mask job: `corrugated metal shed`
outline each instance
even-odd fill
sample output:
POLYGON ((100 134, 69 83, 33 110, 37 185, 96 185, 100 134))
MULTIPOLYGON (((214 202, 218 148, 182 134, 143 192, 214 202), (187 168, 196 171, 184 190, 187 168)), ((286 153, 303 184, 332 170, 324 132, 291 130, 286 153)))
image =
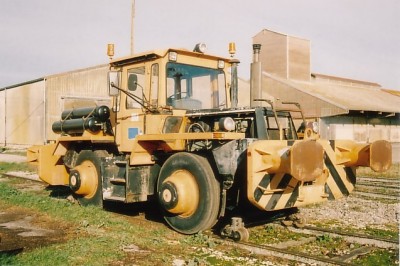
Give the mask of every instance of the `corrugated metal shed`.
POLYGON ((107 79, 108 65, 93 66, 95 67, 86 68, 64 73, 53 75, 0 89, 0 144, 11 145, 23 145, 42 144, 49 141, 55 140, 58 136, 52 132, 52 126, 53 122, 60 120, 60 116, 63 110, 76 107, 102 105, 111 105, 111 99, 108 95, 107 86, 107 79))
POLYGON ((314 78, 309 82, 284 79, 264 72, 263 74, 264 82, 271 85, 264 86, 265 90, 272 95, 285 101, 292 100, 296 100, 300 102, 305 112, 306 116, 311 117, 321 117, 347 114, 351 111, 366 111, 392 113, 400 113, 400 98, 389 93, 379 87, 371 86, 366 86, 362 84, 342 82, 338 83, 326 81, 320 81, 314 78))
POLYGON ((315 118, 323 116, 346 114, 348 110, 343 106, 339 105, 327 98, 321 97, 315 93, 306 89, 306 88, 299 83, 272 75, 265 72, 263 72, 262 79, 262 85, 263 95, 264 99, 266 94, 272 95, 276 99, 275 103, 278 108, 285 108, 285 106, 280 105, 280 102, 286 101, 300 103, 304 113, 307 118, 315 118))
POLYGON ((309 83, 298 83, 311 93, 319 97, 328 99, 336 104, 336 105, 345 107, 349 112, 350 110, 357 111, 372 111, 379 112, 400 113, 400 98, 386 92, 378 84, 371 86, 361 82, 357 83, 356 81, 352 82, 337 82, 330 80, 322 81, 315 78, 309 83))
POLYGON ((44 78, 34 80, 0 89, 0 143, 9 144, 27 145, 34 143, 43 143, 44 129, 44 119, 43 121, 45 107, 44 100, 44 78))
POLYGON ((54 140, 59 136, 53 133, 51 126, 55 121, 60 120, 60 116, 63 110, 86 106, 107 105, 111 105, 111 99, 108 94, 107 85, 107 79, 108 65, 100 65, 97 66, 59 74, 46 77, 46 96, 47 101, 46 106, 46 140, 54 140))

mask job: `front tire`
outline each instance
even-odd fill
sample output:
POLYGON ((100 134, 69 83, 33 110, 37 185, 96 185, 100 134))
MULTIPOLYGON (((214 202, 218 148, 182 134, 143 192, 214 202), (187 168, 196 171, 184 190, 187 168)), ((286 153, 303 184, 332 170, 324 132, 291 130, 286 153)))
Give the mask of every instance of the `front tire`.
POLYGON ((70 170, 69 181, 69 185, 71 189, 74 193, 74 197, 78 200, 80 204, 84 206, 93 205, 103 207, 102 183, 101 166, 101 157, 104 157, 108 154, 104 151, 98 151, 82 150, 79 154, 76 162, 75 167, 70 170))
POLYGON ((217 221, 220 202, 220 184, 216 179, 212 169, 206 158, 194 154, 181 152, 173 155, 165 162, 161 169, 157 185, 157 191, 158 197, 165 220, 174 230, 184 234, 193 234, 211 228, 217 221))

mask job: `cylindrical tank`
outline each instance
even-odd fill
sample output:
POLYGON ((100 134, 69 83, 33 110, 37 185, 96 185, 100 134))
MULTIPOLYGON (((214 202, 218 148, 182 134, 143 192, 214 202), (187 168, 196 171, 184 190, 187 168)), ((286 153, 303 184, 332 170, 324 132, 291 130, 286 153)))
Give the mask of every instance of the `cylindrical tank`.
POLYGON ((62 120, 69 119, 73 119, 86 117, 89 115, 97 117, 99 121, 104 122, 110 117, 110 111, 109 107, 105 106, 99 106, 95 107, 88 107, 73 109, 66 110, 62 112, 61 117, 62 120))
POLYGON ((57 121, 53 123, 52 128, 53 132, 57 134, 62 134, 60 133, 69 134, 81 134, 86 130, 91 131, 89 132, 95 133, 101 130, 101 121, 96 117, 90 117, 85 119, 81 118, 72 119, 57 121))

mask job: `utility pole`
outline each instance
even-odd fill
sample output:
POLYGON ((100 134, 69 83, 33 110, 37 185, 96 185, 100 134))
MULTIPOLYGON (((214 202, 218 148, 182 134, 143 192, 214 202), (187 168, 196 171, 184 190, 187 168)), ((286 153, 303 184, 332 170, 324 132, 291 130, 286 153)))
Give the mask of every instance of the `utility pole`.
POLYGON ((131 17, 131 55, 135 54, 134 53, 134 26, 135 10, 135 0, 132 0, 132 4, 131 17))

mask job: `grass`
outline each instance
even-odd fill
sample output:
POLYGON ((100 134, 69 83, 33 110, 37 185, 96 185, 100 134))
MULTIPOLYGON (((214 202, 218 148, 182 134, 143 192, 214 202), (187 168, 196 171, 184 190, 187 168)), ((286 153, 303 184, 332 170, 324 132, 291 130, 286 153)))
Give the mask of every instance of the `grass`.
POLYGON ((114 249, 112 248, 118 246, 119 242, 117 239, 113 239, 106 235, 102 237, 97 237, 93 236, 87 237, 83 237, 68 241, 67 243, 53 245, 49 247, 40 248, 28 253, 23 254, 17 257, 11 262, 20 265, 96 265, 103 265, 113 260, 121 259, 123 255, 120 249, 114 249))
POLYGON ((300 246, 296 246, 289 248, 289 249, 319 256, 332 258, 338 256, 342 256, 340 255, 347 254, 351 250, 355 248, 359 248, 361 246, 357 243, 353 244, 346 242, 343 238, 339 237, 333 237, 327 234, 324 234, 316 237, 316 241, 308 243, 299 247, 300 246))
MULTIPOLYGON (((81 207, 64 200, 58 200, 45 195, 37 194, 29 192, 22 192, 6 182, 0 182, 1 203, 17 206, 49 215, 52 219, 70 223, 72 228, 76 228, 77 239, 72 239, 65 243, 61 243, 36 249, 32 251, 20 254, 16 256, 3 255, 0 258, 0 265, 8 264, 16 265, 103 265, 118 260, 123 260, 126 254, 122 251, 122 247, 133 244, 141 248, 158 250, 165 246, 165 239, 171 238, 171 230, 162 230, 152 231, 131 223, 112 213, 104 211, 95 207, 81 207)), ((153 253, 149 253, 147 259, 156 263, 160 259, 153 253)), ((171 257, 166 250, 165 255, 170 261, 171 257)), ((173 235, 176 239, 177 234, 173 235)))
POLYGON ((375 237, 379 237, 394 240, 398 240, 399 233, 398 226, 395 224, 386 224, 385 226, 387 229, 374 228, 373 226, 366 226, 366 228, 365 229, 357 228, 346 226, 341 225, 339 221, 335 220, 324 220, 322 221, 315 222, 311 223, 315 226, 320 227, 330 227, 336 230, 339 230, 345 233, 354 233, 363 234, 375 237))
POLYGON ((295 233, 291 231, 287 228, 282 226, 270 225, 266 225, 261 228, 257 227, 249 229, 250 235, 249 241, 254 243, 261 244, 272 244, 292 240, 298 240, 304 237, 308 237, 308 234, 295 233))
POLYGON ((357 265, 369 266, 384 265, 390 266, 391 265, 396 266, 394 265, 399 265, 399 252, 395 250, 385 249, 378 249, 366 255, 364 255, 358 258, 351 262, 357 265))
POLYGON ((54 244, 37 248, 14 255, 0 255, 0 265, 123 265, 127 264, 150 265, 171 265, 175 259, 180 259, 189 265, 262 265, 262 260, 244 251, 225 247, 219 242, 214 240, 208 236, 200 233, 192 236, 183 236, 163 226, 158 226, 146 221, 138 223, 130 222, 124 217, 103 210, 95 207, 82 207, 65 200, 49 197, 49 191, 21 191, 13 186, 18 186, 15 180, 4 179, 0 184, 0 206, 18 206, 18 208, 24 208, 30 212, 40 213, 51 218, 54 223, 66 224, 72 231, 66 242, 54 244), (135 253, 124 252, 124 247, 137 246, 143 252, 135 253))
POLYGON ((367 226, 365 230, 365 234, 372 236, 390 239, 394 240, 398 240, 399 234, 397 225, 385 225, 388 227, 393 227, 389 230, 379 229, 368 226, 367 226))
POLYGON ((2 174, 13 171, 23 171, 32 172, 36 172, 36 167, 31 165, 30 164, 26 162, 20 163, 16 163, 0 162, 0 174, 2 174))

